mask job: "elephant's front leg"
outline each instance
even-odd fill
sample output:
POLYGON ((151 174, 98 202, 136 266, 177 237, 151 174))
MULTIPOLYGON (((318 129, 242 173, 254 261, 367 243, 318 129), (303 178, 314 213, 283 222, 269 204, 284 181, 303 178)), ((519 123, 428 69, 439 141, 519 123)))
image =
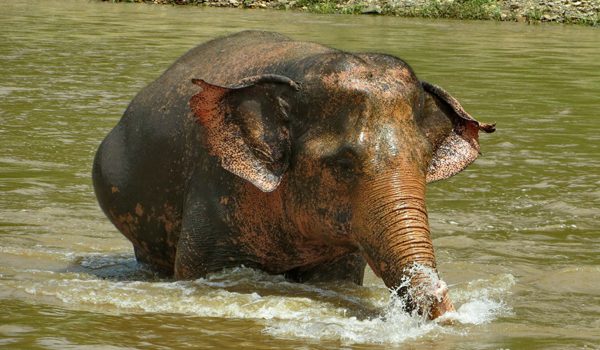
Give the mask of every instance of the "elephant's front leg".
POLYGON ((192 279, 204 277, 206 274, 227 268, 247 264, 239 250, 232 242, 231 234, 225 225, 219 222, 215 215, 203 201, 195 201, 187 205, 183 216, 181 233, 177 246, 174 273, 176 279, 192 279))
POLYGON ((349 281, 362 286, 366 262, 362 256, 357 251, 343 256, 332 262, 323 263, 311 268, 297 268, 285 273, 286 278, 297 282, 316 281, 322 282, 327 281, 349 281))

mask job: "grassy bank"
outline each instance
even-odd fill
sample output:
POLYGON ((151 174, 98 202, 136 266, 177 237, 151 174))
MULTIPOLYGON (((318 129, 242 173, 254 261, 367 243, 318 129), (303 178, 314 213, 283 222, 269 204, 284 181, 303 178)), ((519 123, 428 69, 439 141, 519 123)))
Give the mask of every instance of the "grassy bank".
POLYGON ((327 14, 339 13, 344 14, 375 14, 411 17, 489 20, 537 22, 551 22, 600 26, 600 0, 107 0, 114 2, 139 2, 159 4, 212 6, 217 7, 262 8, 297 10, 327 14))

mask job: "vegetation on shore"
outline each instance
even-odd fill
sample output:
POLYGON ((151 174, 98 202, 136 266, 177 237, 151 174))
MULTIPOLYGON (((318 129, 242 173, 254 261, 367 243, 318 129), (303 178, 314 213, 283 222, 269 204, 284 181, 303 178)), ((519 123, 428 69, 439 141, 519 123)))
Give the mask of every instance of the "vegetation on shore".
POLYGON ((219 7, 288 9, 327 14, 339 13, 344 14, 375 14, 411 17, 467 19, 513 21, 540 22, 552 22, 600 26, 600 0, 103 0, 115 2, 139 2, 159 4, 211 6, 219 7))

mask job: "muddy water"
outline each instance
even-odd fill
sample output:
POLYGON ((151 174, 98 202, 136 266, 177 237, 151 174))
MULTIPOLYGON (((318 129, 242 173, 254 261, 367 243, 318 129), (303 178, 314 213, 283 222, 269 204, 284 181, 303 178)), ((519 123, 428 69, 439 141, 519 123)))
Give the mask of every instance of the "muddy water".
POLYGON ((600 347, 600 119, 600 31, 593 28, 450 21, 430 21, 380 17, 320 16, 295 13, 65 1, 0 1, 0 290, 0 347, 7 349, 73 349, 284 348, 311 348, 552 349, 600 347), (173 60, 201 41, 247 28, 277 30, 300 39, 313 40, 342 49, 384 52, 404 57, 423 79, 442 85, 460 99, 469 112, 485 121, 497 121, 498 133, 483 136, 483 155, 471 168, 452 179, 429 186, 428 205, 440 270, 459 309, 451 326, 428 322, 402 313, 381 282, 368 271, 365 287, 340 284, 292 284, 278 277, 242 268, 187 282, 163 281, 136 267, 130 244, 110 225, 96 205, 89 178, 93 152, 138 90, 157 77, 173 60))

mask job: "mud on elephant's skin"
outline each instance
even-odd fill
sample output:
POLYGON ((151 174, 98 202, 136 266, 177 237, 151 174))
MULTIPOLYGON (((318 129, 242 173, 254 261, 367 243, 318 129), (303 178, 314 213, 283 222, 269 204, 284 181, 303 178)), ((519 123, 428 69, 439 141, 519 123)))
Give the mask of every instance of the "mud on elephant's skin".
POLYGON ((133 243, 136 258, 157 271, 183 279, 196 278, 224 268, 244 265, 287 276, 297 281, 342 279, 362 283, 366 262, 388 287, 408 296, 408 307, 434 318, 453 309, 445 284, 427 277, 437 274, 425 203, 426 183, 450 177, 475 160, 479 153, 478 132, 494 132, 494 126, 476 121, 442 88, 419 80, 408 65, 396 57, 380 54, 343 52, 313 43, 295 41, 276 33, 248 31, 210 41, 190 50, 134 98, 120 121, 101 144, 94 161, 93 176, 95 191, 102 209, 119 230, 133 243))

